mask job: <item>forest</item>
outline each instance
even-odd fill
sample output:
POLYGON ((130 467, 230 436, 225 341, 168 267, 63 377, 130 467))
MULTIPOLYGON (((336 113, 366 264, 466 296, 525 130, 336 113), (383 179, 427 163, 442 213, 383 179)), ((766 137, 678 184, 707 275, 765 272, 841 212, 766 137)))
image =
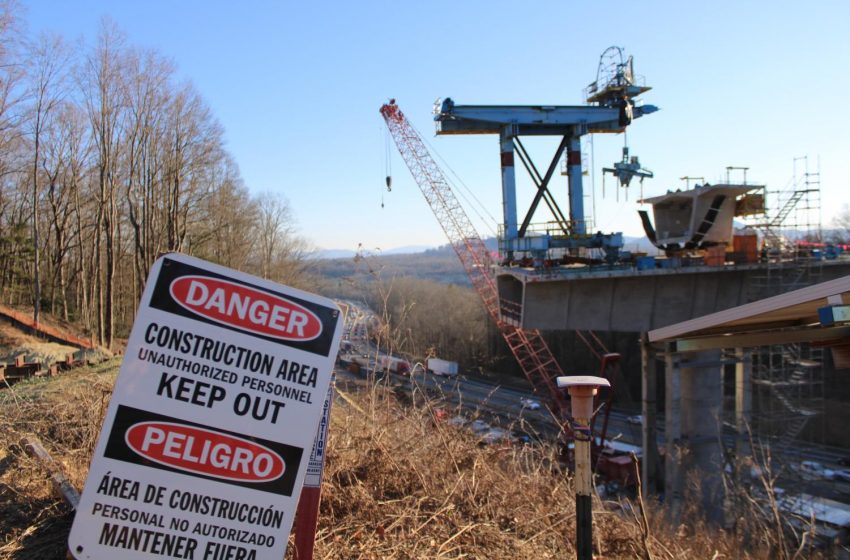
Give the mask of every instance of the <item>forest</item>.
POLYGON ((42 309, 81 325, 97 343, 111 348, 116 338, 127 335, 149 269, 159 253, 179 251, 296 286, 302 281, 305 242, 296 235, 288 203, 281 191, 253 194, 240 176, 239 167, 225 147, 223 127, 193 83, 178 78, 177 68, 162 52, 129 44, 123 32, 107 18, 101 21, 97 38, 92 45, 79 45, 57 35, 28 36, 22 29, 19 6, 13 2, 0 2, 0 302, 7 305, 32 307, 36 322, 42 309))

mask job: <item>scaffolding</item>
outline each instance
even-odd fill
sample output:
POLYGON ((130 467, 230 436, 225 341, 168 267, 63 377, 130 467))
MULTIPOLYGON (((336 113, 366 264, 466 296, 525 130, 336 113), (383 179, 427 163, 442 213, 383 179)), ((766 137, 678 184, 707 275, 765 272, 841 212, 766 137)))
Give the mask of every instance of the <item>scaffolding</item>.
MULTIPOLYGON (((748 296, 749 302, 806 287, 821 281, 822 267, 822 256, 818 247, 822 240, 820 196, 820 171, 810 171, 808 156, 794 159, 794 172, 788 188, 781 190, 765 190, 765 214, 754 217, 756 221, 747 226, 758 231, 761 241, 761 266, 758 273, 753 275, 748 296)), ((753 355, 753 415, 754 427, 759 435, 777 438, 782 442, 789 443, 799 437, 811 420, 824 413, 824 393, 823 350, 806 344, 794 345, 775 345, 759 348, 753 355)), ((810 431, 807 435, 809 439, 822 440, 823 434, 815 434, 810 431)))
MULTIPOLYGON (((753 411, 753 422, 756 433, 763 437, 777 438, 780 442, 788 444, 798 439, 811 420, 823 414, 825 398, 822 349, 805 344, 761 346, 754 354, 752 376, 754 404, 753 411)), ((822 434, 810 434, 809 439, 822 440, 822 434)))
POLYGON ((798 289, 821 281, 822 257, 820 250, 815 247, 822 242, 820 183, 820 170, 810 172, 808 156, 794 159, 793 175, 788 188, 781 190, 764 190, 765 214, 753 217, 756 221, 751 220, 747 227, 757 231, 761 240, 761 259, 763 266, 759 274, 754 275, 748 300, 752 301, 798 289))

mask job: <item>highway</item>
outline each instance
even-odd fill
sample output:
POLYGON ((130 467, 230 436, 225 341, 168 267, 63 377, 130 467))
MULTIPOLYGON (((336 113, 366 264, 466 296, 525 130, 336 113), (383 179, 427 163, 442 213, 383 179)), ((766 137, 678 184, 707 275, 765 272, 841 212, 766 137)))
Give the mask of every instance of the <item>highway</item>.
MULTIPOLYGON (((493 425, 505 429, 519 429, 541 439, 556 440, 562 429, 545 406, 533 411, 522 403, 525 398, 544 404, 545 400, 531 391, 497 385, 489 381, 464 375, 445 377, 425 373, 423 368, 414 364, 412 376, 389 374, 388 382, 407 391, 414 400, 420 395, 443 402, 450 415, 462 414, 468 418, 481 418, 493 425)), ((774 474, 779 474, 778 486, 840 501, 850 501, 850 482, 824 479, 809 473, 802 473, 799 468, 801 460, 815 461, 832 470, 847 470, 839 463, 850 455, 849 450, 801 442, 790 444, 773 441, 769 445, 774 474)), ((383 372, 374 373, 384 354, 369 342, 367 326, 373 318, 368 310, 354 308, 353 313, 349 311, 350 325, 347 332, 351 347, 348 353, 340 356, 345 361, 358 358, 364 363, 366 371, 383 378, 383 372)), ((636 447, 639 456, 641 443, 641 426, 626 420, 635 413, 614 409, 610 413, 607 440, 636 447)), ((732 429, 727 427, 722 438, 728 449, 734 447, 736 437, 732 429)), ((659 414, 657 429, 659 446, 665 446, 663 414, 659 414)), ((337 368, 342 379, 351 376, 363 379, 367 375, 354 376, 343 368, 337 368)), ((602 419, 596 421, 597 432, 601 429, 602 419)))

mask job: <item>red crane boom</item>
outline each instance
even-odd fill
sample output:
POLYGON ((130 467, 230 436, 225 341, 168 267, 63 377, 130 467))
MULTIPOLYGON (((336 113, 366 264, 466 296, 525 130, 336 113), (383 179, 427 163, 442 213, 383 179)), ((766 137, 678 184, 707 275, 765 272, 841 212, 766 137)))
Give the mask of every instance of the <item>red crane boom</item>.
POLYGON ((561 391, 556 387, 555 378, 564 374, 539 331, 522 329, 502 314, 497 288, 492 273, 492 260, 489 252, 451 188, 443 173, 430 154, 418 132, 414 129, 396 104, 393 100, 381 107, 380 111, 399 151, 457 255, 473 285, 481 297, 487 311, 496 324, 528 380, 536 392, 547 397, 554 412, 562 419, 569 418, 569 402, 561 391))

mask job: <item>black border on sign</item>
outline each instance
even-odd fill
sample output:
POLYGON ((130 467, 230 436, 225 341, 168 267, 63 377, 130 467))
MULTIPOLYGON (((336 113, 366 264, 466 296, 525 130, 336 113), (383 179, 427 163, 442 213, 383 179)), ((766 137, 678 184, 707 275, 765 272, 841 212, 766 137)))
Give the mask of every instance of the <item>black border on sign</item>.
POLYGON ((291 496, 304 451, 302 448, 204 425, 120 404, 117 409, 104 452, 105 457, 129 463, 171 472, 179 474, 286 496, 291 496), (167 422, 204 429, 239 438, 265 446, 280 456, 286 466, 282 476, 274 480, 266 482, 255 482, 224 479, 168 466, 146 458, 130 448, 125 441, 125 433, 134 425, 145 421, 167 422))
POLYGON ((164 257, 149 304, 153 308, 197 321, 271 342, 305 351, 325 357, 329 354, 339 316, 338 309, 327 307, 284 293, 275 291, 228 276, 214 272, 172 259, 164 257), (182 306, 171 297, 170 286, 173 281, 184 276, 203 276, 223 280, 241 285, 291 301, 309 310, 319 318, 323 329, 318 337, 309 341, 285 340, 260 334, 221 323, 192 312, 182 306))

